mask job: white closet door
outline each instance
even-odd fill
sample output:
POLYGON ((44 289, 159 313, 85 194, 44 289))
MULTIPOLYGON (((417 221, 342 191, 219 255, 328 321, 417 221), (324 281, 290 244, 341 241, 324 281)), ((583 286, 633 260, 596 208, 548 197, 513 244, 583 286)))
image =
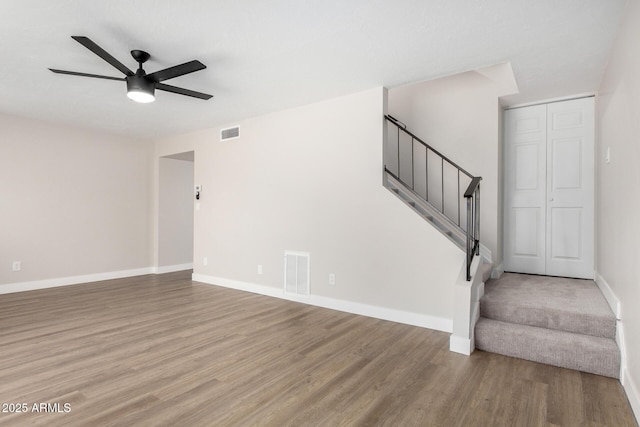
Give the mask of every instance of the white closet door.
POLYGON ((533 274, 545 274, 546 196, 546 105, 536 106, 505 111, 505 179, 504 190, 505 220, 504 260, 505 270, 533 274))
POLYGON ((593 278, 594 270, 594 103, 591 97, 505 111, 505 171, 504 198, 505 213, 504 244, 504 261, 505 271, 583 278, 593 278))
POLYGON ((586 278, 594 278, 594 101, 592 97, 549 104, 547 108, 547 226, 546 248, 547 256, 546 275, 586 278))

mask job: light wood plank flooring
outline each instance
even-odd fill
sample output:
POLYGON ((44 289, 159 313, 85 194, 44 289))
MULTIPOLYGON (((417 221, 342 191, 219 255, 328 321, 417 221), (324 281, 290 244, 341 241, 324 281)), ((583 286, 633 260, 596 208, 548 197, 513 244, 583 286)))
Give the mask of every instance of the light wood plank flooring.
POLYGON ((367 426, 560 426, 581 425, 637 426, 621 385, 616 380, 477 351, 470 357, 448 352, 449 334, 378 320, 192 282, 188 271, 10 294, 0 296, 0 403, 27 405, 28 413, 0 413, 0 425, 93 426, 107 425, 228 426, 367 426), (49 403, 55 412, 31 412, 34 404, 49 403))

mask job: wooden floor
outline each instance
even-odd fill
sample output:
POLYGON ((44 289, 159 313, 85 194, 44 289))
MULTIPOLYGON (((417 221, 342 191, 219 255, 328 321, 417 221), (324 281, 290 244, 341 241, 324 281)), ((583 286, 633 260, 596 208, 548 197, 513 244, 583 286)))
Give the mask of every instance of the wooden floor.
POLYGON ((107 425, 230 426, 361 426, 508 426, 580 425, 637 426, 621 385, 616 380, 477 351, 470 357, 448 352, 449 334, 343 313, 193 282, 187 272, 132 278, 12 294, 0 295, 0 400, 4 410, 28 409, 26 413, 0 412, 0 425, 93 426, 107 425))

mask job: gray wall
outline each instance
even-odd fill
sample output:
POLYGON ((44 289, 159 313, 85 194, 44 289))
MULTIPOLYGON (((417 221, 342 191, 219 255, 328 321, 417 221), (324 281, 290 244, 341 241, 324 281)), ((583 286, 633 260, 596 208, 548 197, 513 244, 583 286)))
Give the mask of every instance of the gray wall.
POLYGON ((0 114, 0 237, 0 284, 7 284, 144 268, 149 268, 152 263, 151 229, 152 161, 153 146, 148 142, 8 116, 0 114), (21 272, 12 272, 12 261, 22 261, 21 272))
POLYGON ((640 236, 640 198, 637 191, 640 186, 640 102, 640 36, 640 2, 629 2, 626 17, 599 91, 598 103, 599 132, 596 155, 597 172, 596 185, 597 190, 596 199, 596 241, 597 253, 596 260, 598 280, 607 284, 621 303, 621 320, 624 342, 627 352, 627 367, 622 379, 628 394, 630 390, 636 390, 629 397, 637 416, 640 416, 640 318, 638 307, 640 300, 640 270, 638 266, 640 251, 638 244, 640 236), (610 163, 606 162, 606 148, 610 148, 610 163))
POLYGON ((463 253, 382 186, 382 145, 384 89, 378 88, 356 94, 229 124, 241 126, 241 137, 235 141, 219 142, 219 128, 164 139, 157 142, 156 156, 195 149, 195 182, 204 186, 200 210, 195 212, 194 272, 218 282, 230 282, 259 286, 276 291, 283 288, 284 250, 309 251, 311 263, 311 298, 322 297, 419 314, 449 321, 452 317, 453 285, 464 260, 463 253), (328 279, 330 272, 336 275, 336 285, 330 285, 328 279), (263 274, 257 274, 257 265, 263 265, 263 274))

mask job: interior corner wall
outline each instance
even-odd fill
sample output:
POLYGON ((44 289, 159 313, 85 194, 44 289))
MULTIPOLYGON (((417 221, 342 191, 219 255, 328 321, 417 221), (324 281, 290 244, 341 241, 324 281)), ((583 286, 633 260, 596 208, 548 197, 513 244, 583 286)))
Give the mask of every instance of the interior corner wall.
POLYGON ((640 186, 640 169, 637 164, 640 159, 640 53, 640 25, 640 1, 630 1, 627 6, 627 11, 599 90, 598 103, 599 135, 596 152, 597 173, 596 178, 596 191, 597 273, 608 285, 621 303, 621 320, 627 357, 627 382, 631 382, 636 391, 636 396, 629 396, 636 414, 640 419, 640 327, 640 311, 637 306, 640 299, 640 271, 638 264, 640 249, 638 242, 640 235, 640 198, 637 190, 640 186), (607 149, 610 153, 610 162, 606 161, 607 149))
POLYGON ((0 234, 0 285, 39 281, 149 268, 152 262, 152 251, 149 237, 151 210, 151 162, 153 154, 153 143, 5 115, 0 115, 0 234), (21 271, 12 271, 13 261, 21 261, 21 271))
POLYGON ((180 160, 164 157, 159 159, 159 208, 158 219, 159 223, 158 238, 158 267, 177 266, 193 263, 193 229, 194 165, 193 161, 180 160))
POLYGON ((388 113, 406 124, 409 130, 424 141, 474 175, 482 177, 481 188, 481 242, 491 250, 494 265, 498 265, 502 260, 502 253, 499 195, 501 167, 499 149, 500 138, 499 129, 501 112, 498 97, 500 88, 491 80, 473 71, 456 75, 390 89, 388 93, 388 113))
POLYGON ((319 297, 418 314, 451 321, 453 314, 453 287, 465 255, 444 237, 382 186, 382 155, 384 88, 376 89, 229 124, 240 126, 240 138, 224 142, 219 141, 220 127, 164 139, 156 142, 156 156, 195 150, 195 183, 204 186, 194 222, 194 276, 211 278, 211 282, 257 285, 277 293, 283 290, 285 249, 310 253, 310 298, 319 297), (335 284, 329 284, 329 274, 335 274, 335 284), (262 265, 262 274, 258 273, 257 265, 262 265))

